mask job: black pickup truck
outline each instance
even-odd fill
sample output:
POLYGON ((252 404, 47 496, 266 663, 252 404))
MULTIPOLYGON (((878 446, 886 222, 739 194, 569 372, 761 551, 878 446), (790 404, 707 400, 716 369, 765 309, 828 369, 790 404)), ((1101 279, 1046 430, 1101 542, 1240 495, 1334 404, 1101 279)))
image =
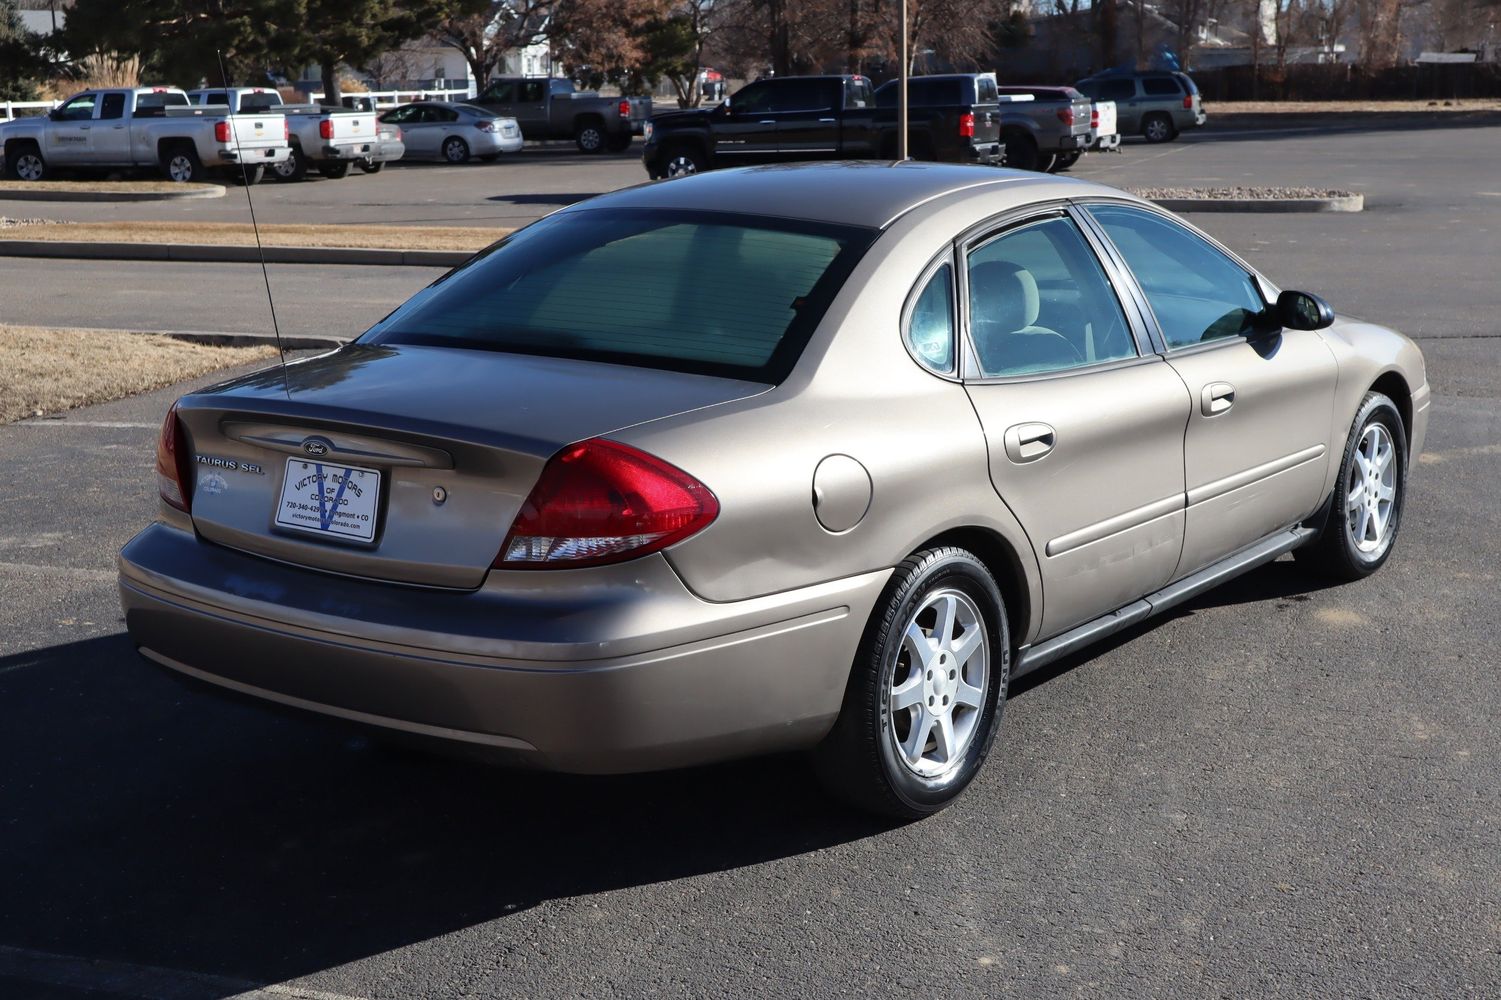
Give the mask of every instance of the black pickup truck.
MULTIPOLYGON (((880 105, 868 79, 860 76, 775 77, 750 83, 717 107, 656 115, 647 125, 643 162, 651 178, 676 177, 721 167, 802 160, 895 158, 897 154, 895 94, 889 107, 880 105)), ((918 158, 971 163, 1000 163, 1004 156, 992 99, 988 107, 979 100, 978 84, 971 82, 967 90, 957 83, 953 89, 961 99, 911 112, 909 119, 910 152, 918 158)), ((953 81, 980 80, 994 85, 988 78, 955 76, 953 81)))

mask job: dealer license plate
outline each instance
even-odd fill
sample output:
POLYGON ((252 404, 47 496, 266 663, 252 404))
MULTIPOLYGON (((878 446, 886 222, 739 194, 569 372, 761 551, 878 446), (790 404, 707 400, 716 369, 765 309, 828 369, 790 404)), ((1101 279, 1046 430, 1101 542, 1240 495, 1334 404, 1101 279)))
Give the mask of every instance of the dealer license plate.
POLYGON ((288 462, 275 522, 280 526, 326 535, 369 541, 373 539, 377 523, 380 477, 378 470, 291 458, 288 462))

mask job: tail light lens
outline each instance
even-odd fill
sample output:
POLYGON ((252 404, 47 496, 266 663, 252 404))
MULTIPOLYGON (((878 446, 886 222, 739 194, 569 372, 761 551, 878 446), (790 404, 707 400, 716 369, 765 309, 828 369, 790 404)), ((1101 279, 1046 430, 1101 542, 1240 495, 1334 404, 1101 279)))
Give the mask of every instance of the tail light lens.
POLYGON ((972 138, 975 134, 975 117, 973 113, 966 112, 960 115, 958 131, 959 136, 963 138, 972 138))
POLYGON ((494 133, 500 131, 499 124, 496 120, 487 120, 475 122, 475 127, 481 131, 494 133))
POLYGON ((626 445, 602 439, 593 439, 568 446, 550 459, 520 511, 493 566, 497 568, 567 568, 619 562, 661 550, 702 530, 718 516, 719 504, 710 490, 685 472, 653 456, 626 445))
POLYGON ((216 143, 229 143, 231 140, 231 129, 229 121, 217 121, 214 127, 214 135, 216 143))
POLYGON ((1186 94, 1183 99, 1182 106, 1184 110, 1192 110, 1193 106, 1193 99, 1191 94, 1186 94))
POLYGON ((1091 129, 1096 130, 1100 127, 1100 113, 1098 109, 1099 108, 1091 107, 1091 117, 1090 121, 1091 129))
POLYGON ((621 99, 618 104, 618 114, 621 119, 629 119, 631 110, 630 102, 626 99, 621 99))
POLYGON ((185 434, 177 415, 177 404, 173 403, 164 420, 157 444, 156 467, 160 497, 177 510, 190 512, 191 500, 192 468, 185 434))
POLYGON ((319 125, 319 133, 321 138, 325 140, 330 140, 334 138, 334 124, 332 119, 324 118, 319 125))
POLYGON ((1056 114, 1061 123, 1068 126, 1073 126, 1075 121, 1075 116, 1072 108, 1063 108, 1057 110, 1056 114))
POLYGON ((290 125, 288 120, 284 118, 283 123, 284 141, 290 141, 290 125))

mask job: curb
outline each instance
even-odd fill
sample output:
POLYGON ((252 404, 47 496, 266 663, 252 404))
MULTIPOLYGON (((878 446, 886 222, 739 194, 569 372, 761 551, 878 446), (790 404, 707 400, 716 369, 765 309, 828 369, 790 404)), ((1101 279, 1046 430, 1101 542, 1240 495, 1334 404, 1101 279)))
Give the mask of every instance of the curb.
POLYGON ((1153 203, 1170 211, 1192 213, 1216 212, 1227 213, 1280 213, 1361 212, 1364 207, 1364 195, 1356 194, 1351 196, 1324 198, 1245 199, 1186 198, 1176 199, 1150 199, 1153 203))
MULTIPOLYGON (((227 263, 259 263, 262 259, 261 252, 254 246, 198 244, 166 244, 0 239, 0 257, 227 263)), ((452 268, 467 261, 476 251, 395 250, 388 249, 265 246, 264 254, 265 263, 406 266, 452 268)))
MULTIPOLYGON (((86 328, 72 328, 83 334, 98 333, 120 333, 147 336, 162 336, 191 343, 220 347, 277 346, 277 336, 273 333, 256 333, 209 331, 148 330, 111 328, 86 328)), ((354 337, 282 335, 279 342, 283 350, 329 350, 339 348, 350 342, 354 337)))
POLYGON ((101 191, 85 191, 77 192, 50 190, 29 191, 21 189, 0 189, 0 201, 89 202, 141 202, 194 200, 223 198, 227 189, 218 185, 205 185, 201 187, 177 191, 150 192, 130 191, 113 192, 101 191))

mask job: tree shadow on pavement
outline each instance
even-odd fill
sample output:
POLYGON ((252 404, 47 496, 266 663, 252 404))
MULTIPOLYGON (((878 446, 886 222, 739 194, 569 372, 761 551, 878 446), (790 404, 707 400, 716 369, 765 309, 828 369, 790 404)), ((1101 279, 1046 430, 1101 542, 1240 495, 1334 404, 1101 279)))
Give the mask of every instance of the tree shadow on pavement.
POLYGON ((441 758, 374 749, 350 730, 260 710, 190 691, 141 660, 121 634, 0 658, 0 699, 11 708, 0 739, 1 856, 7 859, 0 905, 0 944, 70 955, 190 970, 264 983, 284 981, 525 910, 541 901, 732 869, 869 836, 890 827, 853 812, 821 794, 800 758, 783 757, 659 775, 585 778, 517 772, 441 758))

